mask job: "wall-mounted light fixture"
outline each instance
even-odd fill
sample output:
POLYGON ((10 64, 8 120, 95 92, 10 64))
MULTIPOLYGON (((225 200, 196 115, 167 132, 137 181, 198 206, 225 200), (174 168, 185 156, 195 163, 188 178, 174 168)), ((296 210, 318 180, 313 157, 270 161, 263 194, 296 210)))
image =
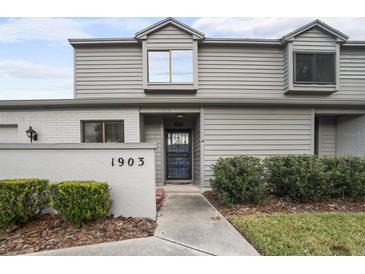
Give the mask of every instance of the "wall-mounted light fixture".
POLYGON ((26 130, 26 133, 27 135, 30 139, 30 143, 32 143, 34 139, 34 141, 37 141, 38 140, 37 133, 30 125, 29 129, 26 130))
POLYGON ((184 118, 184 114, 176 114, 176 117, 180 119, 183 118, 184 118))

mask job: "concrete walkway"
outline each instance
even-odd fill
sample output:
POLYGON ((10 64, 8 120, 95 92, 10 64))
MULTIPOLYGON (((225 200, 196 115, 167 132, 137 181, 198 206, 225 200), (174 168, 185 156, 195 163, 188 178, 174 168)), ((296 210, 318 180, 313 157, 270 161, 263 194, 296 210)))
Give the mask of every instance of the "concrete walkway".
POLYGON ((169 193, 159 214, 158 221, 158 226, 155 233, 155 237, 171 241, 187 247, 195 249, 211 255, 241 255, 245 256, 250 255, 260 255, 247 241, 207 200, 204 196, 199 193, 191 193, 185 194, 173 193, 169 193))
POLYGON ((157 219, 158 226, 153 237, 90 245, 35 253, 30 255, 67 255, 71 256, 82 255, 86 256, 101 255, 108 255, 115 256, 128 255, 132 256, 137 255, 193 256, 208 255, 259 255, 257 251, 250 245, 220 213, 216 210, 196 188, 190 186, 184 187, 166 187, 167 197, 157 219))
POLYGON ((25 255, 38 256, 203 256, 207 254, 182 246, 154 237, 146 237, 148 238, 143 238, 120 241, 90 245, 67 248, 41 252, 25 255))

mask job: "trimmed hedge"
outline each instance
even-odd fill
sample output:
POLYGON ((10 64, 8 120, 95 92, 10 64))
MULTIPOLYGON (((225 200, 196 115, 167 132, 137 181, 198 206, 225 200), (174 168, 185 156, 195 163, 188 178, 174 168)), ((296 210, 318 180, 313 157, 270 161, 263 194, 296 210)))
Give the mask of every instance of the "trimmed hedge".
POLYGON ((276 156, 268 158, 264 160, 264 165, 267 170, 268 180, 273 194, 280 197, 287 198, 293 201, 302 202, 316 201, 330 197, 330 189, 325 171, 325 166, 316 156, 304 155, 296 156, 292 156, 276 156))
POLYGON ((85 222, 107 216, 111 205, 108 187, 107 183, 91 181, 66 181, 50 185, 51 206, 55 209, 67 220, 80 227, 84 221, 85 222))
POLYGON ((350 197, 356 199, 365 199, 365 158, 344 156, 345 157, 324 157, 320 159, 325 166, 328 183, 331 190, 331 197, 337 198, 338 197, 350 197))
POLYGON ((217 194, 222 202, 226 204, 245 203, 258 203, 262 201, 266 193, 266 178, 264 175, 264 169, 260 162, 260 159, 253 157, 243 155, 231 158, 221 158, 213 165, 214 179, 211 181, 213 189, 217 194))
POLYGON ((307 202, 323 200, 334 198, 351 198, 361 200, 365 200, 365 158, 355 157, 319 157, 312 155, 292 155, 288 156, 275 156, 269 157, 262 161, 258 158, 249 156, 238 156, 231 158, 219 159, 213 166, 213 172, 214 178, 212 181, 213 190, 217 193, 220 200, 226 204, 243 203, 255 203, 259 202, 270 194, 296 202, 307 202))
POLYGON ((48 180, 33 178, 28 179, 12 179, 0 180, 0 224, 4 226, 8 226, 16 224, 23 224, 29 222, 40 214, 42 210, 48 206, 48 198, 47 194, 48 180))
POLYGON ((333 198, 343 198, 345 197, 357 199, 365 199, 365 159, 358 157, 322 157, 318 158, 317 156, 301 155, 303 156, 276 156, 265 159, 264 164, 268 174, 268 180, 274 194, 280 197, 287 198, 296 202, 305 202, 323 200, 333 198))

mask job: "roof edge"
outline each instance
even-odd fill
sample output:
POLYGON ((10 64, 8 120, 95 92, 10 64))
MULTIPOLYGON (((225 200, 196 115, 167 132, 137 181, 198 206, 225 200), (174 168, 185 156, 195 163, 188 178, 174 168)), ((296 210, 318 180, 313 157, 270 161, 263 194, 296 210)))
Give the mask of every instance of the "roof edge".
POLYGON ((295 36, 296 36, 314 27, 318 27, 341 40, 343 42, 345 42, 349 37, 343 33, 325 23, 318 19, 315 20, 305 25, 285 35, 280 39, 282 43, 284 43, 295 36))
POLYGON ((250 38, 207 38, 201 42, 204 44, 252 44, 271 45, 281 45, 281 43, 280 39, 268 39, 250 38))
POLYGON ((296 98, 272 98, 268 99, 260 98, 236 98, 232 99, 224 98, 168 98, 107 98, 103 99, 99 98, 81 99, 51 99, 29 100, 0 100, 0 110, 23 109, 41 109, 70 108, 88 108, 93 107, 97 108, 118 107, 125 105, 133 105, 137 106, 144 105, 171 105, 172 102, 178 105, 261 105, 275 105, 298 106, 303 106, 307 107, 314 106, 325 106, 329 107, 344 106, 359 107, 363 108, 365 105, 365 100, 332 100, 317 98, 310 99, 296 98))
POLYGON ((350 40, 346 41, 344 44, 343 42, 343 46, 356 46, 360 47, 365 46, 365 40, 350 40))
POLYGON ((133 38, 80 38, 78 39, 68 39, 69 43, 73 46, 81 45, 100 44, 136 44, 140 42, 137 39, 133 38))
POLYGON ((204 33, 201 32, 177 20, 171 17, 168 17, 164 19, 140 31, 135 34, 135 38, 138 39, 142 39, 144 36, 156 31, 161 28, 169 24, 172 24, 181 29, 196 36, 199 39, 204 39, 205 37, 204 33))

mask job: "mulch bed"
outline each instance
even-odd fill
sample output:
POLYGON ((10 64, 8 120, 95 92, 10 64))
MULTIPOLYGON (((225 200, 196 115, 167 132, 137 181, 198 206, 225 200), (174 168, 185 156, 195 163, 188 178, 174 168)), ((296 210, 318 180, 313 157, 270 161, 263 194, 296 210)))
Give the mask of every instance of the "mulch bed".
POLYGON ((121 217, 115 218, 109 217, 96 221, 90 222, 79 228, 62 219, 60 216, 47 214, 42 216, 38 219, 24 226, 13 228, 7 231, 0 231, 0 255, 14 255, 68 247, 92 244, 152 236, 156 227, 156 222, 152 220, 143 218, 125 218, 121 217))
POLYGON ((268 199, 260 205, 248 205, 242 204, 229 207, 220 202, 215 193, 211 191, 202 193, 212 204, 218 210, 225 216, 240 215, 248 215, 258 213, 264 213, 268 214, 275 213, 286 213, 309 212, 365 212, 365 202, 357 202, 352 200, 346 199, 338 199, 327 201, 308 203, 300 204, 287 202, 281 199, 274 197, 268 199))

